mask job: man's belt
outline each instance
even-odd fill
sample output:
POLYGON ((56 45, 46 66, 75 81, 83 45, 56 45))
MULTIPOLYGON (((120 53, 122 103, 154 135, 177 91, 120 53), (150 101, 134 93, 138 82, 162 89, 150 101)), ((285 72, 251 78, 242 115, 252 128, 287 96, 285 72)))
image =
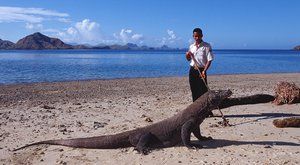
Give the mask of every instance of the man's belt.
POLYGON ((193 65, 192 68, 195 70, 199 70, 197 69, 201 70, 204 70, 204 67, 198 67, 197 65, 193 65))

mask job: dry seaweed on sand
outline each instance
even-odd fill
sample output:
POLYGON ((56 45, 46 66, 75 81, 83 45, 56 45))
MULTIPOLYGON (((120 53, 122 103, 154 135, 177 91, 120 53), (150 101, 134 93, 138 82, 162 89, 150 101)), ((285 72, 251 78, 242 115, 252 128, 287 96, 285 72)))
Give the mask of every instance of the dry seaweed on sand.
POLYGON ((300 127, 300 118, 292 117, 291 118, 279 119, 277 119, 273 120, 273 122, 274 126, 279 127, 277 128, 292 127, 300 127))
POLYGON ((295 85, 295 83, 283 82, 279 82, 275 88, 275 98, 274 103, 277 105, 286 104, 290 104, 298 102, 300 102, 300 88, 295 85))

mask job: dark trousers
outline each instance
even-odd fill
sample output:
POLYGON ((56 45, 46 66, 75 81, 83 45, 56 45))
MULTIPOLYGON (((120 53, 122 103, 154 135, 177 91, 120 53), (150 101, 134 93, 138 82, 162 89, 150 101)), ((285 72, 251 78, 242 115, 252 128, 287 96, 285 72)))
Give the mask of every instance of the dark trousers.
MULTIPOLYGON (((205 84, 199 74, 198 70, 194 69, 194 67, 190 67, 189 76, 189 81, 190 87, 192 94, 193 102, 199 98, 202 95, 208 91, 208 90, 205 84)), ((200 68, 201 73, 204 69, 205 68, 200 68)), ((205 81, 207 85, 207 80, 205 77, 205 80, 205 81)), ((206 77, 208 76, 204 76, 206 77)))

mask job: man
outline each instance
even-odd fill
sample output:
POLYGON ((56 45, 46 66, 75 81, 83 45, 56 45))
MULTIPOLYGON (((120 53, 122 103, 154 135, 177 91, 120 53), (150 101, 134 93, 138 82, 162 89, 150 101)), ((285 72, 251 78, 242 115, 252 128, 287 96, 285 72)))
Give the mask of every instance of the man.
POLYGON ((186 54, 186 59, 190 62, 189 81, 192 94, 193 102, 206 92, 208 91, 207 84, 207 75, 206 73, 209 68, 214 57, 210 44, 207 43, 202 40, 203 34, 202 35, 202 30, 199 28, 195 28, 193 31, 193 37, 195 41, 194 43, 190 45, 189 50, 186 54), (199 73, 200 70, 200 75, 199 73))

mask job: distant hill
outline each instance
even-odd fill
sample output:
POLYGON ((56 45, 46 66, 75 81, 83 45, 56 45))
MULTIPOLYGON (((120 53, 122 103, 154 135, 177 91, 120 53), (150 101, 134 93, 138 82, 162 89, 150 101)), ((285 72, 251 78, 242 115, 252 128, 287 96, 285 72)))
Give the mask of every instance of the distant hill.
POLYGON ((300 45, 295 47, 294 46, 294 50, 296 50, 300 51, 300 45))
POLYGON ((169 47, 165 45, 164 45, 160 47, 149 47, 145 45, 141 46, 139 46, 135 44, 131 43, 128 43, 124 45, 115 45, 105 46, 112 50, 172 50, 174 49, 169 47))
POLYGON ((52 49, 73 49, 72 45, 65 44, 64 42, 59 39, 55 38, 51 38, 38 32, 35 33, 30 35, 29 35, 21 39, 14 45, 14 49, 24 49, 35 50, 52 49))
POLYGON ((90 47, 85 45, 72 45, 72 49, 90 49, 90 47))
POLYGON ((1 40, 0 38, 0 49, 9 49, 13 48, 13 47, 15 44, 13 42, 5 40, 1 40))
MULTIPOLYGON (((124 45, 117 45, 119 44, 111 45, 106 46, 110 48, 108 49, 115 50, 141 50, 142 48, 135 44, 131 43, 128 43, 124 45)), ((144 49, 147 49, 145 46, 144 49)))
POLYGON ((20 39, 15 45, 13 42, 9 41, 5 41, 0 39, 0 49, 13 50, 17 49, 28 50, 35 50, 56 49, 97 49, 118 50, 176 50, 172 48, 170 48, 166 45, 164 45, 160 47, 149 47, 145 45, 141 46, 139 46, 136 44, 132 43, 128 43, 124 45, 120 45, 116 44, 112 45, 103 45, 103 44, 96 46, 86 45, 74 44, 74 45, 64 43, 64 42, 57 38, 52 38, 45 35, 39 32, 37 32, 20 39))

